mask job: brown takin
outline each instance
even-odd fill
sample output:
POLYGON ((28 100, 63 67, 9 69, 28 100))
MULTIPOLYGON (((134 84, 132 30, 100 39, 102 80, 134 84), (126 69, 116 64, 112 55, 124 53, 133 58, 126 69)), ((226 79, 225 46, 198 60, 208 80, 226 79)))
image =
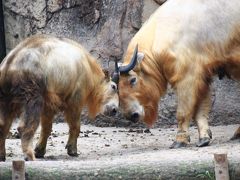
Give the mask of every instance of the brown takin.
MULTIPOLYGON (((211 134, 208 123, 211 97, 210 86, 213 76, 219 73, 221 77, 225 74, 234 79, 240 79, 240 0, 234 0, 227 2, 224 0, 169 0, 160 7, 156 11, 142 27, 130 42, 124 58, 123 65, 119 67, 120 74, 119 89, 120 107, 127 118, 133 121, 144 120, 148 125, 152 125, 156 120, 157 116, 158 104, 160 97, 164 95, 168 83, 172 86, 176 93, 178 103, 177 110, 178 132, 175 141, 170 148, 176 148, 185 146, 190 142, 189 129, 190 120, 192 119, 196 121, 198 127, 199 137, 198 147, 209 145, 211 134)), ((240 138, 240 128, 239 127, 232 138, 240 138)))
POLYGON ((80 115, 83 107, 87 106, 90 117, 95 117, 98 113, 102 113, 106 115, 111 115, 115 114, 118 108, 119 101, 118 97, 117 86, 104 72, 94 58, 79 44, 71 40, 62 38, 58 38, 42 35, 30 37, 22 42, 8 54, 1 64, 0 69, 0 161, 5 161, 5 141, 11 125, 14 119, 20 117, 20 124, 18 128, 21 137, 22 149, 26 160, 33 160, 37 157, 43 157, 46 151, 46 147, 47 139, 51 133, 53 117, 59 111, 64 111, 65 119, 69 126, 69 138, 66 146, 67 152, 70 156, 77 156, 77 140, 80 130, 80 115), (39 123, 41 124, 41 134, 35 149, 35 156, 32 147, 32 140, 39 123))

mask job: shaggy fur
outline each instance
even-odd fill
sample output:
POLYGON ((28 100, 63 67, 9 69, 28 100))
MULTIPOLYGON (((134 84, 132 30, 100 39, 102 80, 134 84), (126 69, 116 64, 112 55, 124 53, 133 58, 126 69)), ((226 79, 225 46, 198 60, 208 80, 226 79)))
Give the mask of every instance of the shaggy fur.
POLYGON ((197 0, 167 0, 150 18, 133 38, 129 44, 124 60, 124 64, 128 64, 132 56, 134 48, 138 43, 139 51, 144 54, 144 58, 130 74, 126 74, 121 75, 120 80, 120 102, 122 110, 127 116, 132 113, 132 109, 130 101, 138 101, 140 104, 139 108, 144 107, 144 111, 141 115, 140 119, 144 119, 147 124, 151 125, 156 121, 158 102, 160 98, 165 92, 168 82, 175 90, 177 96, 178 108, 177 106, 178 133, 175 144, 184 144, 189 142, 188 128, 189 128, 190 119, 195 119, 198 125, 200 141, 206 140, 204 145, 208 144, 211 134, 208 125, 208 116, 210 108, 210 86, 213 76, 217 74, 220 77, 226 76, 234 79, 240 79, 240 2, 236 0, 227 3, 223 0, 213 0, 209 1, 197 0), (138 80, 136 85, 132 86, 129 82, 132 76, 136 76, 138 80))
POLYGON ((33 160, 35 157, 32 148, 32 139, 40 121, 42 126, 40 138, 35 150, 36 157, 43 157, 46 151, 46 147, 47 139, 51 132, 52 122, 54 115, 59 111, 63 111, 67 122, 70 128, 67 146, 68 154, 73 156, 77 156, 77 140, 80 130, 80 122, 79 120, 82 108, 86 105, 88 108, 90 117, 94 118, 97 113, 111 114, 112 109, 116 110, 118 106, 118 95, 115 89, 111 88, 114 83, 110 81, 110 78, 106 76, 94 58, 82 47, 77 43, 68 39, 39 35, 27 39, 21 43, 7 55, 1 64, 0 69, 0 160, 5 160, 5 140, 12 122, 15 118, 19 117, 21 121, 18 129, 21 136, 22 147, 26 160, 33 160))

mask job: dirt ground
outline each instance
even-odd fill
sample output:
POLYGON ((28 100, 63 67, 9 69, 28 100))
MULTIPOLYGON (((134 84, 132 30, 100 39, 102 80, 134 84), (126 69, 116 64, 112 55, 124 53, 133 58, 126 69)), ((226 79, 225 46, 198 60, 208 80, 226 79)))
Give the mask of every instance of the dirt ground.
MULTIPOLYGON (((138 160, 142 158, 143 161, 150 159, 154 159, 172 161, 183 160, 185 161, 202 158, 212 158, 213 153, 228 153, 228 158, 233 159, 236 157, 240 157, 240 140, 232 141, 228 141, 236 129, 239 125, 217 126, 211 127, 213 138, 210 146, 201 148, 196 147, 195 144, 198 139, 197 127, 190 127, 191 137, 191 143, 187 148, 175 149, 170 149, 168 148, 175 138, 177 128, 175 127, 164 129, 157 128, 151 129, 131 128, 101 127, 97 127, 90 125, 82 125, 80 136, 78 139, 78 149, 79 157, 72 157, 68 156, 65 147, 68 136, 68 127, 66 123, 54 123, 52 134, 48 140, 47 151, 44 159, 37 159, 37 161, 43 161, 47 160, 56 161, 79 161, 95 163, 102 160, 108 159, 109 161, 113 160, 116 162, 122 159, 130 159, 130 161, 138 160)), ((15 135, 17 125, 15 122, 11 130, 12 137, 10 136, 6 143, 7 161, 10 161, 16 159, 22 159, 23 157, 20 140, 15 135)), ((34 139, 34 145, 35 145, 39 136, 39 128, 34 139)))

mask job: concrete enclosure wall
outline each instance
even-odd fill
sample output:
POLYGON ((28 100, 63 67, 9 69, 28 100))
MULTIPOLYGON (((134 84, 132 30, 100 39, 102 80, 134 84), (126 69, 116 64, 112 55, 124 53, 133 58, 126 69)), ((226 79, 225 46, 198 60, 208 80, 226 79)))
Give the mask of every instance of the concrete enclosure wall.
MULTIPOLYGON (((165 0, 86 0, 26 0, 22 1, 16 0, 3 0, 3 4, 5 20, 5 25, 6 47, 8 51, 15 47, 23 39, 33 34, 39 34, 44 33, 67 37, 71 38, 79 42, 91 52, 105 68, 109 59, 116 59, 121 60, 124 53, 130 40, 139 29, 144 22, 165 0)), ((240 114, 240 87, 238 83, 226 79, 222 81, 216 79, 213 84, 213 108, 210 120, 213 124, 225 124, 239 122, 240 114)), ((155 126, 169 125, 176 124, 175 116, 176 112, 176 99, 173 92, 170 88, 168 93, 161 101, 159 111, 159 119, 155 126)), ((118 119, 110 122, 122 122, 118 119)))

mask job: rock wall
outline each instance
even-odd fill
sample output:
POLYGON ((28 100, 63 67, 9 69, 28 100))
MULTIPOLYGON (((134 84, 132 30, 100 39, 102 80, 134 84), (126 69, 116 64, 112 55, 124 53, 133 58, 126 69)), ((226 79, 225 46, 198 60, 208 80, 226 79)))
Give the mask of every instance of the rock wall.
MULTIPOLYGON (((166 0, 86 0, 26 0, 22 1, 16 0, 3 0, 5 21, 6 47, 8 51, 15 47, 21 40, 33 34, 39 34, 44 33, 67 37, 71 38, 79 42, 93 54, 105 68, 109 59, 121 59, 124 53, 130 40, 149 16, 166 0)), ((224 124, 237 122, 240 116, 240 98, 239 85, 235 82, 228 80, 220 81, 216 79, 213 84, 213 110, 211 114, 211 120, 212 124, 224 124)), ((174 94, 170 88, 169 93, 161 99, 159 114, 159 119, 155 126, 170 125, 176 124, 175 116, 176 112, 176 99, 174 94)), ((120 117, 114 119, 98 118, 95 124, 100 126, 107 125, 129 125, 131 124, 120 117)))
POLYGON ((22 1, 12 0, 5 0, 4 2, 5 27, 6 35, 6 49, 9 50, 16 46, 19 42, 28 36, 35 34, 45 33, 68 37, 74 39, 79 42, 104 63, 110 58, 116 58, 121 59, 124 49, 126 49, 128 42, 141 26, 142 21, 141 17, 143 0, 125 0, 121 1, 115 0, 46 0, 26 0, 22 1))

